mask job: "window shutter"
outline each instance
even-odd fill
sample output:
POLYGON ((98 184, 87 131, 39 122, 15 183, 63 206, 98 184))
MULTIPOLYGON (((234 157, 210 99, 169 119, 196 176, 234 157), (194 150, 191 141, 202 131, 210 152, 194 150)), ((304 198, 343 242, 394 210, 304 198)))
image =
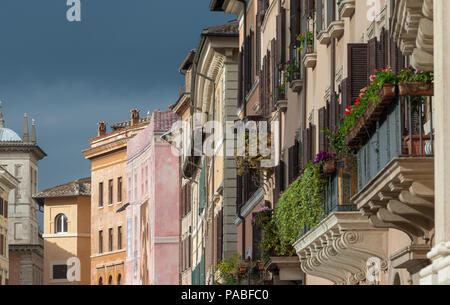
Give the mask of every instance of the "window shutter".
POLYGON ((305 0, 306 5, 305 12, 306 17, 312 17, 314 12, 315 6, 315 0, 305 0))
POLYGON ((237 207, 241 206, 243 202, 242 196, 243 192, 243 176, 237 175, 236 183, 237 189, 237 207))
MULTIPOLYGON (((271 106, 273 106, 275 103, 274 98, 276 94, 275 95, 276 81, 276 72, 277 68, 276 61, 277 56, 276 53, 276 40, 274 39, 272 39, 271 44, 271 51, 272 49, 271 56, 272 54, 271 63, 272 70, 271 68, 272 82, 272 91, 271 89, 272 95, 270 99, 272 101, 271 106)), ((271 110, 272 110, 273 107, 268 108, 271 110)))
POLYGON ((255 41, 256 47, 256 52, 255 56, 256 66, 256 72, 258 76, 260 76, 261 62, 261 28, 264 15, 263 16, 262 5, 262 1, 264 0, 258 0, 258 13, 256 19, 256 43, 255 41))
POLYGON ((327 28, 335 19, 335 7, 336 1, 334 0, 327 0, 327 28))
POLYGON ((348 81, 347 85, 350 87, 349 92, 351 93, 350 98, 352 104, 359 96, 361 89, 367 86, 367 51, 368 49, 367 44, 348 44, 348 81))
POLYGON ((191 184, 190 181, 187 185, 187 201, 188 211, 186 212, 190 213, 192 209, 191 188, 191 184))
POLYGON ((274 78, 270 71, 272 70, 271 63, 273 62, 272 58, 272 54, 271 51, 268 51, 266 57, 267 55, 266 70, 266 82, 265 91, 266 89, 265 103, 267 114, 268 116, 271 112, 272 106, 272 97, 274 89, 273 87, 273 83, 272 79, 274 78))
POLYGON ((307 128, 302 131, 302 158, 303 162, 302 166, 305 168, 308 162, 308 151, 309 147, 308 136, 307 128))
POLYGON ((314 143, 313 138, 313 129, 311 123, 309 127, 307 130, 307 142, 308 146, 306 147, 307 151, 307 162, 310 162, 313 158, 313 153, 314 149, 313 144, 314 143))
POLYGON ((319 109, 319 151, 325 151, 327 150, 326 143, 327 143, 326 138, 326 133, 324 132, 325 126, 325 107, 319 109))
POLYGON ((317 14, 316 19, 316 26, 317 32, 318 32, 322 31, 323 17, 323 0, 317 0, 316 3, 317 8, 316 10, 317 14))
POLYGON ((217 225, 217 261, 220 262, 222 261, 223 255, 223 210, 220 210, 218 214, 217 225))
POLYGON ((342 100, 341 102, 342 104, 341 116, 344 116, 344 113, 348 107, 352 105, 352 100, 350 99, 351 95, 351 92, 349 92, 348 79, 347 77, 346 79, 342 80, 341 84, 342 100))
POLYGON ((297 36, 300 32, 300 1, 302 0, 291 0, 290 11, 290 25, 291 41, 291 45, 295 45, 297 40, 296 41, 297 36))
POLYGON ((293 181, 294 174, 294 170, 293 153, 293 146, 288 148, 288 184, 291 184, 294 180, 293 181))
MULTIPOLYGON (((395 41, 390 37, 389 40, 389 45, 390 43, 389 50, 389 63, 394 73, 398 74, 405 65, 405 58, 398 47, 395 41)), ((390 19, 390 24, 394 24, 392 22, 392 16, 390 19)))
POLYGON ((293 168, 294 172, 294 181, 298 178, 300 171, 300 146, 298 141, 296 139, 293 150, 294 164, 293 168))
POLYGON ((377 65, 375 69, 380 70, 384 69, 387 65, 386 55, 387 53, 387 42, 386 44, 387 38, 387 30, 383 28, 380 35, 380 39, 377 45, 377 65))
POLYGON ((367 60, 368 64, 367 79, 367 84, 370 85, 370 75, 374 75, 374 70, 377 69, 377 48, 378 42, 377 44, 377 39, 376 37, 368 41, 367 50, 367 60))
POLYGON ((238 73, 238 106, 239 108, 242 106, 243 102, 243 53, 241 52, 239 52, 238 73))
POLYGON ((286 58, 285 50, 286 46, 285 32, 286 18, 286 13, 285 9, 281 8, 280 14, 276 16, 276 26, 277 44, 276 49, 277 47, 277 63, 279 66, 285 64, 286 58))
POLYGON ((265 98, 266 94, 265 90, 266 70, 266 57, 264 57, 262 61, 262 66, 261 70, 259 74, 259 83, 260 103, 264 117, 265 116, 269 115, 266 112, 265 98))

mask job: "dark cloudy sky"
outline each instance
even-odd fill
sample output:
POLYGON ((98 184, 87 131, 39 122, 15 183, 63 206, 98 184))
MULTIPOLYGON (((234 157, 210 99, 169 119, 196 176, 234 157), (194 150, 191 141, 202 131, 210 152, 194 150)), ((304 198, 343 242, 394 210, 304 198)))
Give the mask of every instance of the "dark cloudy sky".
POLYGON ((138 107, 143 115, 156 109, 165 109, 177 99, 179 86, 184 82, 177 69, 189 51, 197 46, 201 30, 205 27, 224 23, 234 19, 233 15, 209 12, 209 0, 176 0, 172 1, 140 0, 82 0, 82 21, 78 23, 69 23, 66 18, 66 0, 0 0, 0 99, 3 103, 6 126, 13 129, 21 135, 24 112, 28 113, 29 117, 36 119, 39 144, 49 156, 40 163, 40 190, 79 178, 89 176, 89 162, 84 159, 81 150, 89 146, 88 140, 96 134, 96 122, 103 120, 112 123, 129 119, 129 110, 133 107, 138 107))

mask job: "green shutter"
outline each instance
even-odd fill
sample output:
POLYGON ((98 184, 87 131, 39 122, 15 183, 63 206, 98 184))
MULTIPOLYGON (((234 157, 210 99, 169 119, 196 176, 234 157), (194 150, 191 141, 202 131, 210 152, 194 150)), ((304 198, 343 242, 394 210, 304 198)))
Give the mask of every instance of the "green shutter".
POLYGON ((199 214, 203 213, 206 203, 206 185, 205 172, 206 162, 204 162, 202 168, 200 176, 199 187, 199 214))
POLYGON ((203 248, 201 260, 199 267, 199 285, 205 285, 205 251, 203 248))

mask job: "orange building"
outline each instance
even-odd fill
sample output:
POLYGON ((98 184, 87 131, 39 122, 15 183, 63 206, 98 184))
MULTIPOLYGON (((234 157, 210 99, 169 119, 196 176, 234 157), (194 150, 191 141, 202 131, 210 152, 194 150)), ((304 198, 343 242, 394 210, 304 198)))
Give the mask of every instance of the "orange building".
POLYGON ((107 133, 107 127, 105 122, 98 123, 98 136, 90 140, 91 147, 83 151, 84 156, 91 161, 91 181, 92 185, 91 198, 91 285, 119 285, 125 283, 125 267, 127 240, 126 236, 127 226, 125 209, 127 204, 126 183, 127 142, 149 124, 150 116, 140 119, 138 110, 134 109, 131 113, 131 120, 113 125, 111 133, 107 133))

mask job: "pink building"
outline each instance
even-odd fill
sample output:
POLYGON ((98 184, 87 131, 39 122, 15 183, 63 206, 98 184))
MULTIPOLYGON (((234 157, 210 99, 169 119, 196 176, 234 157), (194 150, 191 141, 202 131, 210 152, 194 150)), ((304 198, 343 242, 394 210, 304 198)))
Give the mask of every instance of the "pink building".
POLYGON ((155 111, 148 127, 129 141, 127 149, 127 170, 129 206, 127 208, 127 243, 126 280, 129 285, 179 285, 179 236, 180 232, 179 215, 179 158, 173 153, 170 145, 161 139, 162 135, 170 130, 172 124, 178 120, 177 115, 170 111, 155 111))

